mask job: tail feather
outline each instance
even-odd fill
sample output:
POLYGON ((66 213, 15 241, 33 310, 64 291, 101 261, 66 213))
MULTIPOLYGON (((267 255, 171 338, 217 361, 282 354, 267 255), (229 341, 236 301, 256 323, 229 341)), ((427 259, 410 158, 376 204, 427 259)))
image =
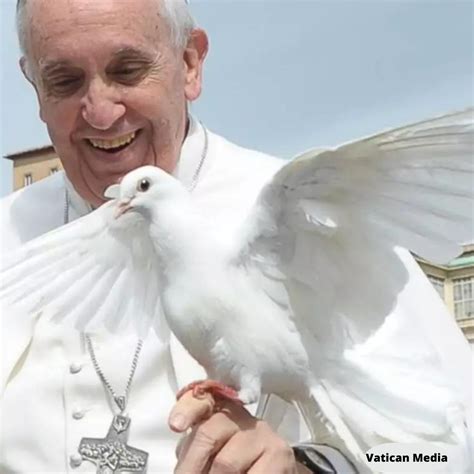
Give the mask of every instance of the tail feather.
POLYGON ((368 470, 365 453, 373 447, 387 443, 408 443, 431 442, 435 445, 442 445, 459 448, 463 455, 465 467, 472 466, 472 441, 466 426, 466 414, 464 408, 451 396, 449 390, 443 390, 434 384, 428 385, 433 389, 420 391, 414 381, 409 381, 405 374, 405 379, 396 379, 392 373, 391 384, 386 384, 384 379, 378 374, 375 378, 356 363, 352 363, 340 368, 341 372, 328 379, 322 378, 311 385, 311 397, 298 403, 299 410, 307 425, 313 441, 338 448, 362 473, 368 470))
POLYGON ((365 454, 358 441, 342 418, 338 408, 331 400, 324 386, 320 384, 313 384, 311 388, 311 396, 306 400, 297 402, 297 406, 301 414, 307 425, 312 441, 316 443, 329 445, 337 449, 358 467, 360 472, 369 471, 365 462, 365 454))

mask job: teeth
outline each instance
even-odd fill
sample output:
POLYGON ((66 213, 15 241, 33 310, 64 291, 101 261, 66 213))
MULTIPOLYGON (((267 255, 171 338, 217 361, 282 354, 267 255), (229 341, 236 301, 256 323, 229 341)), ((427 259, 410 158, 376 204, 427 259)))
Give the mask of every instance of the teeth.
POLYGON ((112 140, 96 139, 89 139, 89 142, 96 148, 102 149, 106 149, 106 150, 115 148, 131 143, 136 135, 136 131, 131 133, 123 136, 112 140))

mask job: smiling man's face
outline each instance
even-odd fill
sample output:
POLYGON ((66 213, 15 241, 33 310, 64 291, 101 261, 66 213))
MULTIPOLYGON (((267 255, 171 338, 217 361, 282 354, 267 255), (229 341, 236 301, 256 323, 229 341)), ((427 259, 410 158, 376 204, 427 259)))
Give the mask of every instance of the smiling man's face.
POLYGON ((149 164, 158 166, 168 172, 172 172, 176 166, 186 128, 186 102, 196 99, 200 95, 202 64, 207 51, 207 38, 202 30, 195 30, 186 48, 180 49, 173 45, 168 23, 160 11, 160 3, 155 0, 29 0, 28 56, 31 67, 31 78, 38 95, 41 119, 46 123, 50 137, 69 178, 80 195, 94 206, 102 204, 104 190, 132 169, 149 164))

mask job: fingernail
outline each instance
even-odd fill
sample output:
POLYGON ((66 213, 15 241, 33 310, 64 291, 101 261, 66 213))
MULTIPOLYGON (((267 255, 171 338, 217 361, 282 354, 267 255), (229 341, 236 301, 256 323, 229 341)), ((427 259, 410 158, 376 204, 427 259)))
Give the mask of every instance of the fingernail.
POLYGON ((182 415, 180 414, 176 414, 171 418, 170 423, 175 430, 181 431, 185 430, 187 427, 187 422, 186 418, 182 415))

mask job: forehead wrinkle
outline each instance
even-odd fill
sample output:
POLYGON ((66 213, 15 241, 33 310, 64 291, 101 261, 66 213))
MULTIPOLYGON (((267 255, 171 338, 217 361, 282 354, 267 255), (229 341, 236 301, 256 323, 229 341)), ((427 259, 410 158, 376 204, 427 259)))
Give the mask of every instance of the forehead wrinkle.
MULTIPOLYGON (((31 5, 29 10, 30 18, 34 15, 37 21, 30 21, 30 28, 37 33, 42 41, 47 41, 52 37, 56 38, 73 33, 78 33, 90 30, 95 30, 99 34, 105 28, 115 28, 118 35, 128 31, 140 33, 144 41, 153 43, 167 31, 167 22, 158 8, 146 15, 138 8, 128 8, 130 0, 124 1, 117 0, 109 1, 101 0, 97 3, 91 1, 84 4, 80 2, 76 4, 74 0, 61 0, 61 8, 50 8, 51 0, 44 1, 39 0, 31 5)), ((153 1, 153 6, 159 6, 158 2, 153 1)))
POLYGON ((39 64, 39 68, 41 73, 46 74, 53 72, 58 69, 71 67, 72 65, 71 61, 65 60, 40 60, 39 64))
MULTIPOLYGON (((114 48, 111 44, 107 49, 111 46, 116 50, 102 51, 109 55, 110 59, 130 58, 135 59, 145 58, 151 61, 156 61, 163 55, 163 51, 158 50, 157 45, 163 46, 160 42, 148 40, 146 35, 136 40, 134 46, 117 44, 114 48)), ((59 57, 55 58, 56 55, 60 56, 65 55, 69 56, 73 51, 75 57, 77 52, 80 56, 84 49, 76 44, 72 44, 72 48, 68 48, 67 52, 55 50, 50 52, 50 57, 39 57, 39 63, 40 67, 48 69, 57 65, 69 66, 74 64, 74 59, 64 59, 59 57)), ((51 31, 49 35, 43 35, 40 33, 43 44, 47 44, 51 38, 61 36, 51 31)), ((120 38, 117 37, 118 42, 120 43, 120 38)), ((81 34, 78 30, 76 34, 81 34)), ((95 44, 91 41, 91 45, 95 44)))
MULTIPOLYGON (((69 8, 65 15, 57 14, 57 21, 65 21, 70 24, 65 28, 69 31, 70 27, 75 28, 92 29, 100 35, 101 28, 116 27, 120 34, 127 31, 139 31, 149 40, 155 39, 154 35, 158 33, 161 36, 167 25, 167 21, 158 9, 155 11, 150 11, 150 6, 148 6, 148 13, 144 14, 142 10, 135 4, 138 0, 126 1, 115 0, 108 5, 104 0, 100 0, 90 1, 84 5, 79 2, 75 7, 74 0, 72 4, 69 4, 69 8)), ((157 6, 159 2, 153 1, 152 4, 157 6)))
MULTIPOLYGON (((90 39, 90 45, 84 44, 84 38, 95 37, 96 31, 99 41, 104 40, 108 59, 102 55, 103 60, 110 62, 114 46, 124 50, 130 46, 140 52, 141 56, 131 52, 131 58, 143 58, 157 64, 162 62, 163 57, 167 56, 167 50, 174 50, 173 45, 169 43, 170 33, 169 24, 160 10, 158 2, 153 0, 153 5, 148 4, 149 15, 140 14, 134 3, 131 10, 129 0, 104 0, 81 3, 76 0, 57 0, 58 7, 51 8, 51 0, 37 0, 30 5, 29 12, 30 19, 34 9, 37 22, 29 22, 28 35, 30 61, 33 76, 39 71, 41 61, 56 62, 63 59, 71 60, 71 65, 81 67, 92 58, 98 59, 101 55, 97 50, 94 39, 90 39), (120 46, 121 39, 131 43, 120 46), (36 41, 32 41, 32 35, 36 36, 36 41)), ((117 53, 123 57, 127 58, 127 52, 117 53)), ((142 0, 143 3, 150 0, 142 0)))
POLYGON ((128 30, 142 34, 138 40, 148 46, 164 41, 166 47, 171 31, 168 18, 163 11, 163 3, 155 0, 91 0, 83 2, 75 0, 22 0, 25 4, 25 16, 28 24, 25 33, 27 48, 26 55, 38 61, 39 57, 38 49, 49 44, 50 39, 54 40, 59 37, 83 30, 95 29, 99 33, 104 28, 115 24, 118 28, 120 35, 128 30), (31 50, 32 33, 37 35, 35 51, 31 50), (143 11, 147 11, 147 15, 143 15, 143 11), (112 21, 108 20, 112 17, 112 21))

